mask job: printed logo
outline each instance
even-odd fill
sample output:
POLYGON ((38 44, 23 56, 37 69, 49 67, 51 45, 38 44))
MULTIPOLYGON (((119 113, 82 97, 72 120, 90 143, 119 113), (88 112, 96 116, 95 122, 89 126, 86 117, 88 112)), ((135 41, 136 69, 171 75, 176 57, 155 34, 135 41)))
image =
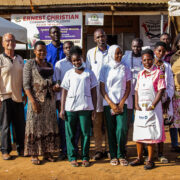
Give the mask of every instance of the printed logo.
POLYGON ((98 15, 97 14, 93 14, 92 16, 91 14, 91 21, 98 21, 99 19, 98 15))
POLYGON ((17 22, 21 22, 21 18, 20 17, 16 17, 14 20, 17 22))

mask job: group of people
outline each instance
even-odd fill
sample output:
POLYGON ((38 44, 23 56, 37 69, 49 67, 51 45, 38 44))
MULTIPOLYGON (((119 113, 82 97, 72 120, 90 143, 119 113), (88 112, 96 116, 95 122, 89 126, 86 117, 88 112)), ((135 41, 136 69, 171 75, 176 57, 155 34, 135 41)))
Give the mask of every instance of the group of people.
POLYGON ((161 35, 159 42, 156 43, 153 51, 147 48, 142 51, 143 41, 138 38, 132 39, 131 51, 126 51, 124 55, 120 45, 115 45, 109 46, 107 43, 106 35, 103 29, 97 29, 94 33, 94 41, 97 46, 89 50, 85 60, 83 57, 81 48, 68 41, 61 43, 60 39, 61 35, 59 27, 54 26, 49 29, 49 34, 52 40, 51 44, 47 45, 42 41, 37 41, 34 46, 34 50, 35 58, 28 60, 25 64, 22 58, 14 53, 16 43, 14 35, 10 33, 6 33, 3 37, 2 42, 4 49, 4 53, 0 55, 0 99, 1 103, 0 114, 1 140, 1 147, 2 157, 5 161, 11 159, 10 153, 11 151, 10 124, 12 122, 18 155, 31 156, 31 160, 33 164, 38 165, 41 163, 39 156, 43 156, 43 159, 50 162, 54 162, 53 152, 60 152, 59 159, 63 161, 67 157, 73 167, 79 167, 78 158, 79 158, 78 147, 79 138, 81 137, 81 152, 82 166, 87 167, 90 165, 89 160, 90 138, 93 133, 95 145, 95 153, 92 159, 97 160, 109 155, 111 165, 135 166, 144 164, 143 154, 148 150, 148 157, 144 166, 145 170, 154 168, 154 154, 155 144, 158 144, 158 158, 163 163, 167 163, 168 159, 163 154, 163 149, 165 138, 165 134, 164 125, 169 125, 173 152, 180 152, 178 144, 178 132, 180 124, 180 113, 179 109, 180 101, 180 34, 176 37, 173 48, 170 47, 171 39, 169 34, 165 33, 161 35), (137 147, 137 159, 129 163, 127 159, 127 151, 128 131, 131 124, 133 124, 133 139, 136 143, 137 147), (27 101, 28 106, 26 122, 24 118, 24 105, 27 101), (103 145, 105 141, 105 150, 103 145))

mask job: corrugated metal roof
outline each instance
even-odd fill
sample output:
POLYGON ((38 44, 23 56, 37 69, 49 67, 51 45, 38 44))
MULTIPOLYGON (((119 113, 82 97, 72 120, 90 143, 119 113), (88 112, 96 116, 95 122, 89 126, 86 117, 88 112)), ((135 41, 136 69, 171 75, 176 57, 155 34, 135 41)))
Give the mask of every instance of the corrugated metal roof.
MULTIPOLYGON (((33 5, 37 6, 42 5, 79 5, 102 4, 167 4, 168 2, 168 0, 68 0, 70 1, 64 0, 31 0, 33 5)), ((0 5, 3 6, 30 6, 30 0, 0 0, 0 5)))

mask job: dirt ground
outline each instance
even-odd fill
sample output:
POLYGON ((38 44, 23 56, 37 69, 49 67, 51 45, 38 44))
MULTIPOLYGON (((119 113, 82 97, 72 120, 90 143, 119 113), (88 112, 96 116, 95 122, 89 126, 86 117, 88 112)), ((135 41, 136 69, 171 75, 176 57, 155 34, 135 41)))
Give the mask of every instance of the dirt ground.
MULTIPOLYGON (((71 167, 68 161, 58 161, 54 163, 44 163, 38 166, 32 165, 30 161, 30 157, 17 157, 15 150, 10 154, 13 155, 13 160, 5 161, 0 158, 0 180, 133 180, 162 180, 160 179, 167 180, 180 180, 180 161, 178 158, 179 153, 174 153, 170 152, 171 147, 170 143, 170 139, 168 129, 166 129, 166 134, 167 138, 165 144, 165 156, 171 161, 167 164, 161 164, 156 159, 156 168, 152 170, 146 171, 143 168, 143 166, 133 167, 128 166, 126 167, 118 166, 114 167, 109 164, 109 159, 105 159, 100 161, 95 161, 91 160, 91 166, 87 168, 83 167, 71 167)), ((136 150, 134 142, 130 141, 128 144, 128 160, 131 161, 136 157, 136 150)), ((91 155, 92 157, 93 151, 93 142, 92 140, 91 155)))

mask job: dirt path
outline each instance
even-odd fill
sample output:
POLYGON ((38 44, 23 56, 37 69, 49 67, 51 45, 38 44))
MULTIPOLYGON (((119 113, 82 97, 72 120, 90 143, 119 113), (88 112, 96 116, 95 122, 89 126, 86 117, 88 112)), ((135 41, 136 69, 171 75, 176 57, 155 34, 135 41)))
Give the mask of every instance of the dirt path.
MULTIPOLYGON (((5 161, 0 158, 0 180, 133 180, 159 180, 163 179, 163 180, 167 179, 174 180, 180 180, 180 160, 177 159, 178 153, 171 153, 170 150, 171 146, 170 145, 169 133, 166 131, 167 138, 165 146, 165 154, 171 162, 167 164, 161 164, 156 160, 156 168, 150 171, 144 171, 143 166, 135 167, 129 167, 131 166, 126 167, 118 166, 114 167, 109 164, 109 160, 107 159, 100 161, 91 161, 92 163, 91 167, 87 168, 82 167, 74 168, 69 165, 68 161, 60 161, 53 163, 45 163, 39 166, 32 165, 30 161, 30 157, 17 157, 15 150, 10 154, 14 155, 14 160, 9 161, 5 161)), ((128 144, 128 156, 130 161, 136 157, 136 151, 134 142, 130 141, 128 144)))

